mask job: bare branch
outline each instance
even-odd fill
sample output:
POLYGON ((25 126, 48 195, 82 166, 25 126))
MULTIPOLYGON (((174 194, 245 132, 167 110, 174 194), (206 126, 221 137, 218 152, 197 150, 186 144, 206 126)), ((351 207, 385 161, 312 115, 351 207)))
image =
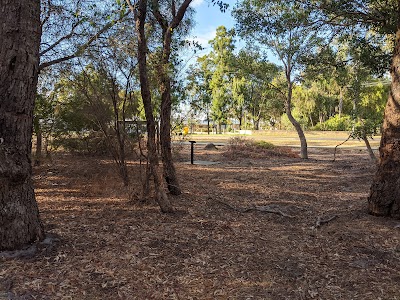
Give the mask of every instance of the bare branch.
POLYGON ((48 48, 44 50, 39 53, 40 55, 41 56, 45 54, 56 47, 58 45, 63 41, 68 39, 72 37, 73 36, 75 32, 74 32, 77 27, 83 22, 80 21, 76 23, 72 26, 70 33, 62 37, 54 43, 48 47, 48 48))
POLYGON ((122 15, 119 19, 111 21, 106 24, 94 35, 85 43, 78 48, 73 54, 46 62, 41 63, 39 66, 39 71, 43 70, 43 69, 56 64, 75 58, 79 56, 95 41, 104 33, 117 23, 121 21, 130 14, 130 10, 129 10, 122 15))

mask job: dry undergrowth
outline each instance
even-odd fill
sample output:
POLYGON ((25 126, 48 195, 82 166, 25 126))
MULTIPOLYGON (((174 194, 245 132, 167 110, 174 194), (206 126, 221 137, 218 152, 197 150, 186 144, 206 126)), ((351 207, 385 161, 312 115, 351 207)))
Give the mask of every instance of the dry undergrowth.
MULTIPOLYGON (((179 162, 176 166, 184 192, 181 196, 172 198, 177 210, 176 214, 161 214, 156 206, 134 204, 127 200, 128 193, 121 185, 111 160, 67 155, 56 155, 53 163, 34 169, 37 198, 46 231, 57 238, 53 244, 39 249, 36 255, 16 259, 0 258, 0 299, 279 299, 393 299, 400 299, 400 221, 373 217, 366 213, 366 198, 374 169, 365 152, 350 151, 338 153, 337 162, 332 162, 332 152, 311 150, 309 161, 294 157, 272 156, 257 160, 248 154, 234 161, 222 157, 224 149, 205 151, 199 144, 196 148, 196 159, 221 161, 211 166, 191 165, 179 162), (249 209, 262 207, 280 211, 284 214, 249 209)), ((132 161, 129 166, 132 177, 138 176, 138 164, 132 161)), ((189 158, 188 146, 181 154, 183 160, 189 158)))
POLYGON ((287 147, 277 147, 267 142, 261 141, 257 141, 240 137, 235 137, 230 139, 227 145, 226 149, 223 154, 224 157, 229 160, 236 160, 244 158, 244 157, 249 158, 260 159, 268 157, 282 157, 299 158, 298 154, 294 153, 291 148, 287 147))

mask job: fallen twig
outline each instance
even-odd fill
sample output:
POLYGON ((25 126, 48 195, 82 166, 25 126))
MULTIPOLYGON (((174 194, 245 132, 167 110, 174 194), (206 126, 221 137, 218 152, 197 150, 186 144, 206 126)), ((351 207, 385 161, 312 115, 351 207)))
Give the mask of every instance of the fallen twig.
POLYGON ((283 217, 294 218, 294 216, 287 214, 283 212, 278 208, 272 206, 266 205, 268 206, 264 206, 254 207, 253 210, 254 210, 262 212, 273 213, 283 216, 283 217))
POLYGON ((325 224, 326 224, 335 219, 339 217, 336 215, 332 215, 334 216, 329 217, 325 219, 323 219, 320 215, 317 219, 315 226, 315 228, 318 228, 325 224))
POLYGON ((245 208, 238 208, 220 200, 214 200, 217 202, 235 211, 237 211, 241 213, 244 213, 252 211, 257 211, 261 212, 277 214, 283 216, 283 217, 294 218, 294 216, 285 213, 281 210, 275 205, 258 206, 245 208))

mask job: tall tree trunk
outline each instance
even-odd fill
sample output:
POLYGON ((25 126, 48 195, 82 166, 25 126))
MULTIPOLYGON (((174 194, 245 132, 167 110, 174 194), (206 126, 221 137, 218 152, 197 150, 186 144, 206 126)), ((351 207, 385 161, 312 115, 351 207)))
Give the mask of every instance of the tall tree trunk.
POLYGON ((0 39, 1 43, 0 50, 0 250, 10 250, 19 248, 44 237, 43 227, 40 221, 38 207, 36 201, 31 177, 32 173, 30 156, 31 152, 33 109, 38 77, 40 33, 40 1, 34 0, 2 0, 0 6, 0 39))
POLYGON ((339 99, 338 112, 339 118, 341 118, 343 109, 343 89, 344 88, 340 87, 340 94, 339 99))
MULTIPOLYGON (((172 105, 171 96, 171 86, 169 77, 166 70, 163 70, 161 75, 162 81, 161 85, 162 97, 160 117, 160 139, 162 160, 164 169, 164 177, 167 183, 168 189, 172 195, 179 195, 182 193, 177 176, 172 156, 171 137, 171 110, 172 105)), ((161 68, 163 69, 167 68, 167 65, 165 65, 161 68)))
POLYGON ((391 75, 392 79, 390 92, 385 110, 383 127, 379 150, 380 158, 380 162, 371 187, 368 202, 368 209, 371 214, 381 216, 391 216, 400 219, 400 13, 398 12, 398 23, 395 48, 391 68, 391 75))
POLYGON ((35 166, 39 166, 41 164, 42 158, 42 145, 43 137, 41 129, 39 124, 39 126, 36 131, 36 147, 34 163, 35 166))
POLYGON ((171 13, 173 17, 172 21, 169 23, 161 13, 159 10, 159 4, 157 0, 153 0, 153 14, 157 20, 162 29, 163 35, 163 51, 159 73, 161 80, 160 90, 161 94, 160 132, 160 139, 162 159, 164 170, 164 177, 167 183, 168 190, 174 195, 178 195, 182 194, 172 157, 171 136, 171 114, 172 110, 171 89, 171 81, 169 73, 172 37, 172 36, 175 29, 181 22, 192 0, 185 0, 176 11, 176 2, 173 0, 171 4, 171 13))
POLYGON ((307 141, 306 140, 303 130, 301 126, 293 116, 291 110, 292 89, 293 90, 292 84, 289 80, 288 89, 288 94, 285 105, 286 113, 290 122, 294 126, 299 138, 301 146, 301 158, 304 159, 308 159, 307 141))
POLYGON ((207 115, 207 134, 210 135, 210 120, 208 112, 207 115))
POLYGON ((173 212, 173 207, 164 189, 164 185, 161 174, 156 146, 156 130, 150 91, 147 72, 147 58, 146 60, 147 45, 145 37, 145 23, 147 11, 147 0, 140 0, 137 4, 137 10, 131 4, 130 6, 135 15, 136 21, 136 27, 138 42, 138 56, 139 74, 141 86, 141 93, 146 117, 147 131, 147 143, 149 167, 150 172, 153 176, 156 194, 156 198, 162 212, 173 212))

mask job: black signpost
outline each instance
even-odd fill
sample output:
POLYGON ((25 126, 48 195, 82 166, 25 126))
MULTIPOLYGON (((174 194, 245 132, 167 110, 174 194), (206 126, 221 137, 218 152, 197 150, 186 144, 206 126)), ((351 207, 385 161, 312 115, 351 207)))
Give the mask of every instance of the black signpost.
POLYGON ((194 164, 194 144, 197 142, 195 141, 189 141, 191 144, 191 164, 194 164))

